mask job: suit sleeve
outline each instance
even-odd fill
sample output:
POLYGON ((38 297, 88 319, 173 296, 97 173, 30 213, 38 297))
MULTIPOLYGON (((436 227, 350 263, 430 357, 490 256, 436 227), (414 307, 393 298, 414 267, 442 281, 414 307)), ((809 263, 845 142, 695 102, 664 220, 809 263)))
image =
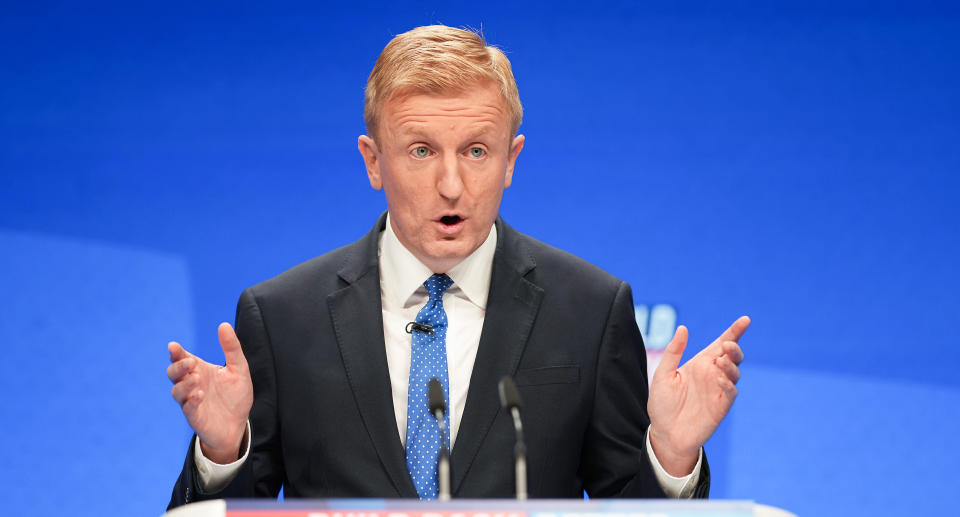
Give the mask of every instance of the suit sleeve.
MULTIPOLYGON (((621 282, 612 304, 598 354, 593 414, 586 434, 581 460, 580 477, 588 494, 593 498, 621 497, 634 498, 661 498, 666 497, 656 478, 645 444, 645 434, 650 423, 646 408, 648 393, 646 356, 641 334, 635 320, 632 293, 628 284, 621 282)), ((701 473, 693 497, 706 498, 709 491, 709 469, 704 456, 701 473)))
POLYGON ((280 425, 277 412, 276 380, 273 354, 263 317, 253 289, 247 289, 242 294, 238 303, 236 318, 236 331, 250 369, 254 392, 254 399, 250 417, 252 439, 250 456, 230 483, 216 493, 203 493, 194 459, 195 438, 191 438, 190 446, 180 475, 176 482, 168 509, 196 501, 227 498, 276 498, 284 481, 284 469, 280 445, 280 425))

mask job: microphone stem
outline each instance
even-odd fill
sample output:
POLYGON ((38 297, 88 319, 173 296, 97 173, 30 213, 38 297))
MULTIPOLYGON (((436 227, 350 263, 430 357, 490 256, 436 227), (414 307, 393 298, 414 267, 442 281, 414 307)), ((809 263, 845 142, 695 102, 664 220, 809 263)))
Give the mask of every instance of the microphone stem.
POLYGON ((447 433, 443 411, 438 409, 435 414, 440 431, 441 437, 440 451, 438 461, 438 500, 446 501, 451 499, 451 490, 449 449, 447 443, 447 433))
POLYGON ((521 419, 520 420, 519 408, 513 406, 511 413, 513 419, 516 436, 516 441, 514 449, 515 461, 515 474, 516 496, 517 500, 526 500, 528 496, 527 489, 527 475, 526 452, 521 419))

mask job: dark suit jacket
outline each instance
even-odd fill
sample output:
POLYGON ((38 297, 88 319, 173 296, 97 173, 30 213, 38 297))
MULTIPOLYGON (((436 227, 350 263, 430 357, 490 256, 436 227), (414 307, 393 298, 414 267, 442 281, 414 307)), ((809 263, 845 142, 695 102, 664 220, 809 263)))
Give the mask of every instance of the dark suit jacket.
MULTIPOLYGON (((664 497, 646 453, 643 439, 648 426, 646 360, 641 336, 635 321, 630 286, 580 259, 521 234, 498 219, 498 236, 486 315, 457 440, 451 454, 453 496, 461 498, 513 497, 513 422, 500 408, 496 383, 503 375, 513 376, 524 402, 523 416, 528 448, 528 477, 531 498, 580 498, 585 489, 591 497, 664 497)), ((237 477, 219 493, 201 494, 191 448, 172 495, 171 507, 204 498, 275 497, 283 485, 285 497, 417 497, 405 465, 404 452, 396 426, 384 344, 377 248, 383 217, 362 240, 301 264, 244 292, 238 304, 236 328, 253 375, 252 454, 237 477)), ((706 498, 710 477, 705 463, 695 495, 706 498)))

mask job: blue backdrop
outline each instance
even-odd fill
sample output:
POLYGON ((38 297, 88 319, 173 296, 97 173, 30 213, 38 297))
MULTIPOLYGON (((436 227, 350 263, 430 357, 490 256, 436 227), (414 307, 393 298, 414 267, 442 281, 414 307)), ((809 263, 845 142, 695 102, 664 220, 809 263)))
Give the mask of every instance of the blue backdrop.
POLYGON ((428 23, 478 27, 511 58, 524 104, 527 142, 501 213, 516 228, 588 259, 633 284, 637 305, 666 304, 702 348, 739 314, 751 314, 739 400, 709 445, 714 497, 755 499, 806 515, 947 513, 960 486, 956 438, 960 433, 960 341, 953 332, 960 309, 960 144, 960 10, 955 2, 805 1, 776 2, 611 3, 347 5, 166 2, 134 3, 5 2, 0 13, 0 330, 4 348, 0 489, 5 513, 51 515, 68 508, 79 514, 161 514, 186 450, 189 431, 168 391, 166 341, 176 338, 209 360, 221 361, 215 325, 232 317, 240 290, 365 233, 385 206, 382 194, 369 189, 356 144, 362 125, 363 86, 378 52, 394 34, 428 23))

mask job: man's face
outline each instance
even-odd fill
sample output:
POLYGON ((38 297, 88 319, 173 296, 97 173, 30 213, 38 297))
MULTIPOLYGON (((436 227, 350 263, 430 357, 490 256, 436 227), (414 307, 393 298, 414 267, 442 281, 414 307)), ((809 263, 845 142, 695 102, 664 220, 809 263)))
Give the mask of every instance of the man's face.
POLYGON ((511 139, 511 122, 499 89, 492 82, 463 92, 444 94, 411 94, 392 98, 382 106, 376 142, 366 135, 360 137, 358 144, 365 161, 370 184, 375 189, 384 189, 393 230, 403 245, 435 273, 446 272, 478 248, 487 237, 497 214, 504 189, 510 185, 515 161, 523 146, 524 136, 511 139))

